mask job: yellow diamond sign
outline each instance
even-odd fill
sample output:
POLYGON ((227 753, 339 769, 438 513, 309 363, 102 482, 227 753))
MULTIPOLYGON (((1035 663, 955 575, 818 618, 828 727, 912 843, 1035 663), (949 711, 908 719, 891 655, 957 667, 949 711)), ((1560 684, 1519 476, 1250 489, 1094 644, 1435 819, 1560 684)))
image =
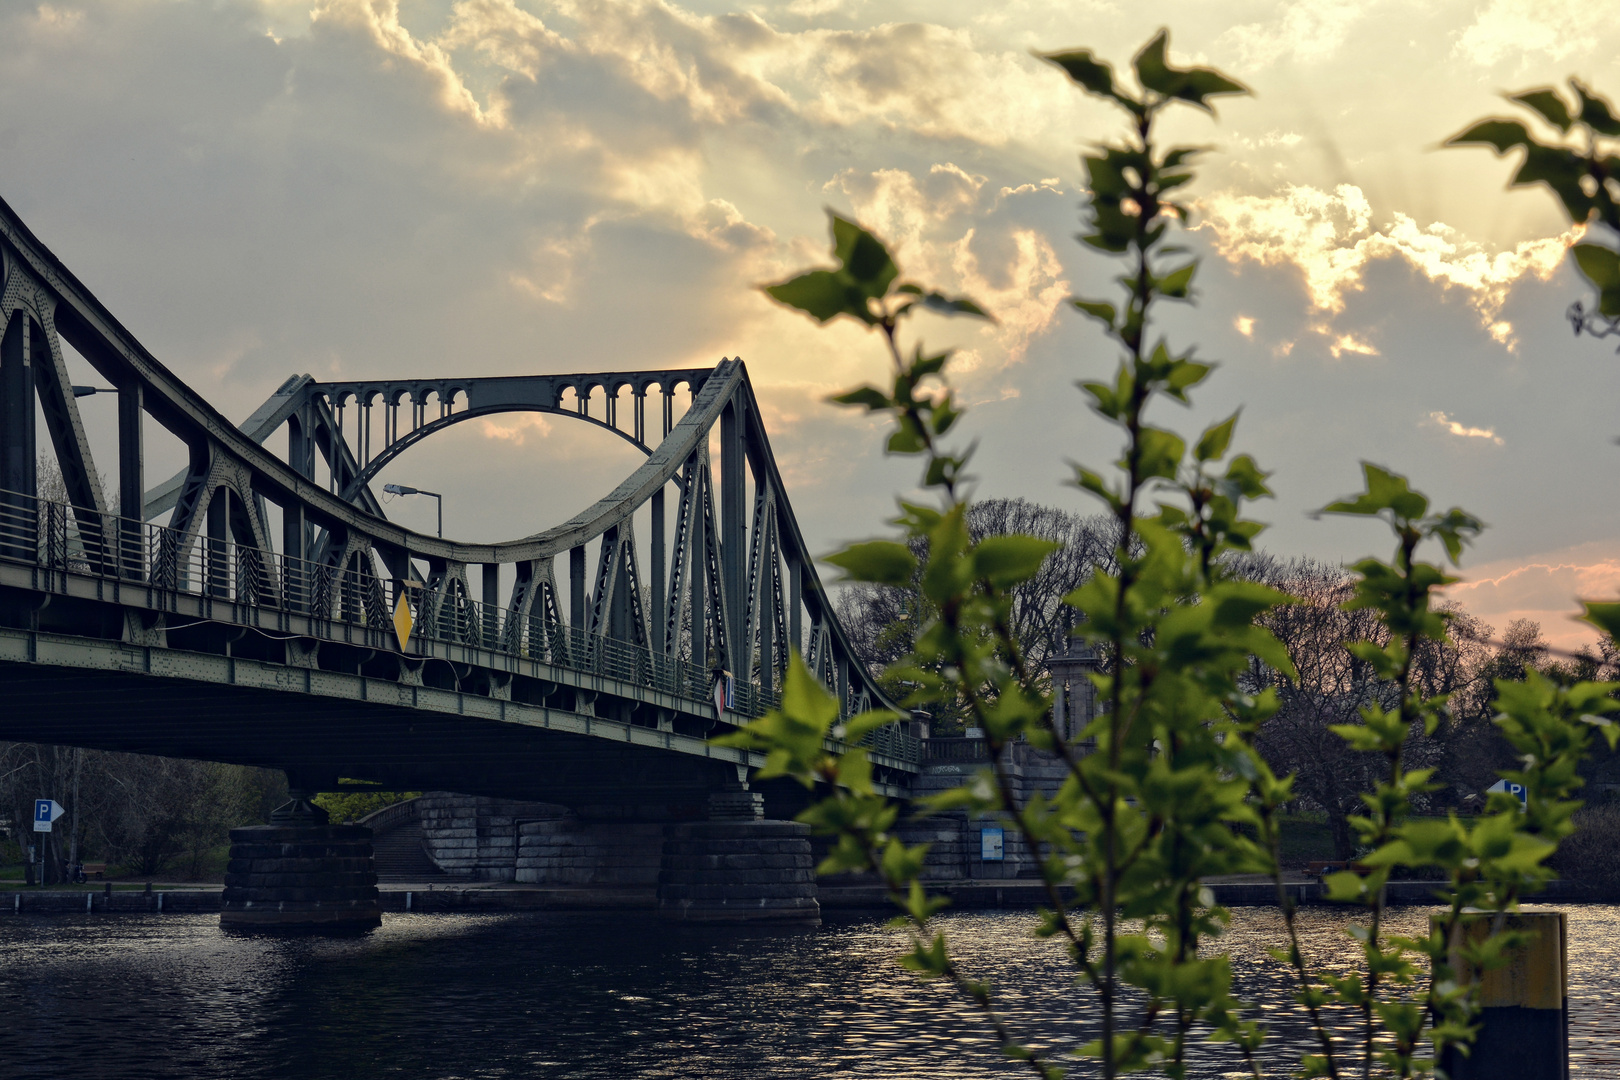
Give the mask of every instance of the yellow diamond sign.
POLYGON ((399 595, 394 611, 393 622, 401 653, 407 650, 407 646, 414 623, 409 604, 403 590, 399 595))

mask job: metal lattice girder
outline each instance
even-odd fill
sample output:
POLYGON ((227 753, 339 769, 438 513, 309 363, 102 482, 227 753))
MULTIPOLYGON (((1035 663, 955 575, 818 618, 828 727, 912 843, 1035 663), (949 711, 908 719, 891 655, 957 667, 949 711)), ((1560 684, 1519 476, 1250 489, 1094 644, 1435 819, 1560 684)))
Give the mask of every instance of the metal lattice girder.
POLYGON ((411 597, 422 625, 453 625, 511 651, 558 653, 558 644, 596 628, 675 660, 724 666, 741 682, 774 688, 791 644, 803 647, 815 669, 846 702, 886 700, 852 650, 818 575, 781 478, 745 366, 733 358, 708 368, 475 378, 317 382, 304 375, 288 379, 241 427, 230 422, 152 356, 26 228, 6 204, 0 205, 0 509, 35 496, 32 419, 36 395, 66 482, 73 521, 50 526, 76 543, 74 558, 96 564, 110 516, 67 379, 61 342, 69 344, 120 392, 120 500, 142 503, 113 534, 144 540, 142 519, 172 508, 172 530, 161 530, 160 547, 132 559, 100 560, 95 572, 163 574, 176 588, 202 551, 208 574, 219 569, 214 553, 235 550, 235 604, 284 604, 283 615, 348 607, 379 622, 386 578, 395 592, 425 577, 411 597), (391 459, 429 435, 467 419, 514 411, 551 412, 602 426, 642 449, 648 458, 612 491, 564 523, 505 542, 473 544, 418 533, 388 521, 367 485, 391 459), (140 497, 142 417, 149 417, 189 447, 190 466, 140 497), (515 564, 511 609, 503 618, 470 594, 464 568, 480 563, 492 588, 504 563, 515 564), (651 515, 651 610, 643 609, 640 539, 651 515), (553 564, 569 552, 569 618, 565 621, 553 564), (283 524, 279 554, 265 525, 268 503, 278 507, 283 524), (673 484, 680 499, 666 545, 665 497, 673 484), (601 548, 594 590, 587 586, 586 547, 601 548), (685 387, 691 403, 675 423, 674 393, 685 387), (269 447, 281 428, 288 429, 285 460, 269 447), (656 389, 661 414, 649 424, 646 399, 656 389), (326 459, 329 482, 316 481, 316 455, 326 459), (711 439, 719 439, 718 472, 708 456, 711 439))

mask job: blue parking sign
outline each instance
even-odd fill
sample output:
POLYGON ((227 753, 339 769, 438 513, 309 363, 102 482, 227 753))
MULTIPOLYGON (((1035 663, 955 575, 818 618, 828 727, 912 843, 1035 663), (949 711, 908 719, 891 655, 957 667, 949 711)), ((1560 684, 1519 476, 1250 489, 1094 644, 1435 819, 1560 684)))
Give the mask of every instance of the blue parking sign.
POLYGON ((1523 785, 1503 780, 1499 780, 1487 789, 1487 793, 1504 793, 1512 795, 1519 800, 1522 808, 1527 808, 1528 796, 1527 790, 1523 785))
POLYGON ((65 810, 61 805, 50 799, 37 799, 34 808, 33 831, 38 832, 51 832, 53 822, 62 816, 65 810))

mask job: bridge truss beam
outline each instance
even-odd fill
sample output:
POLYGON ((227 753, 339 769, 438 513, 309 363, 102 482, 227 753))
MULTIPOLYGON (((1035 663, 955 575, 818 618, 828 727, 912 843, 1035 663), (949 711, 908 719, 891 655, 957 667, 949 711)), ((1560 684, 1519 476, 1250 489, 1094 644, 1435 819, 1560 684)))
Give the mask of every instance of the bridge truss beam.
MULTIPOLYGON (((436 677, 449 691, 508 702, 521 682, 537 707, 694 738, 764 711, 776 700, 790 648, 800 648, 849 713, 892 705, 850 647, 793 513, 744 364, 724 359, 713 368, 328 383, 294 375, 242 425, 233 425, 150 355, 0 202, 0 623, 25 632, 70 631, 134 646, 211 653, 306 670, 352 670, 408 687, 436 677), (472 544, 420 534, 388 521, 369 486, 382 469, 429 436, 469 419, 511 412, 546 413, 595 424, 635 445, 647 458, 610 493, 559 525, 502 543, 472 544), (140 510, 120 517, 106 501, 67 371, 64 342, 118 390, 118 505, 140 510), (144 431, 148 419, 177 437, 189 452, 186 469, 145 492, 144 431), (34 424, 43 415, 67 494, 59 503, 39 498, 34 424), (392 634, 392 615, 404 602, 416 626, 404 648, 392 634), (717 710, 710 695, 728 672, 732 697, 717 710), (482 578, 475 594, 467 570, 475 564, 482 578), (555 560, 566 552, 569 569, 560 579, 555 560), (285 427, 285 456, 274 450, 285 427)), ((900 779, 916 769, 916 742, 891 729, 879 755, 881 767, 900 779)))

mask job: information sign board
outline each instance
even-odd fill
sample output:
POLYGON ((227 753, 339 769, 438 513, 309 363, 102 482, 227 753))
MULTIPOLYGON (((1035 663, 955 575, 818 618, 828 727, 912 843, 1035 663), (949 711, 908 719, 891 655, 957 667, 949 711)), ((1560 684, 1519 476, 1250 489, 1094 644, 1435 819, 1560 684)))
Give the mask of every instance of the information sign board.
POLYGON ((65 813, 65 808, 50 799, 37 799, 34 805, 33 828, 34 832, 51 832, 53 823, 65 813))
POLYGON ((1504 792, 1512 795, 1518 799, 1523 807, 1527 807, 1527 790, 1524 785, 1503 780, 1499 780, 1487 790, 1487 793, 1495 793, 1504 792))

